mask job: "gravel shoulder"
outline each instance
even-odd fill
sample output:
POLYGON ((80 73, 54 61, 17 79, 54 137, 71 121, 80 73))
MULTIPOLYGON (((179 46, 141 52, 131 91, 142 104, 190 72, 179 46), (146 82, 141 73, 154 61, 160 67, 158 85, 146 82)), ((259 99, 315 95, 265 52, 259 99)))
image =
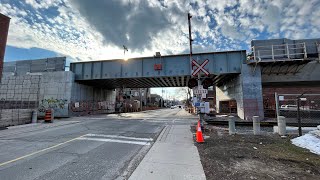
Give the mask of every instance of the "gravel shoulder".
MULTIPOLYGON (((196 145, 198 149, 202 163, 207 179, 290 179, 319 179, 320 175, 320 156, 312 153, 305 149, 297 147, 291 144, 290 139, 294 138, 293 136, 289 136, 286 138, 282 138, 269 132, 264 132, 263 135, 253 136, 252 133, 243 133, 235 135, 229 135, 227 127, 219 126, 214 126, 208 125, 206 127, 204 135, 210 137, 205 139, 205 143, 196 145)), ((192 131, 195 132, 194 126, 192 131)))

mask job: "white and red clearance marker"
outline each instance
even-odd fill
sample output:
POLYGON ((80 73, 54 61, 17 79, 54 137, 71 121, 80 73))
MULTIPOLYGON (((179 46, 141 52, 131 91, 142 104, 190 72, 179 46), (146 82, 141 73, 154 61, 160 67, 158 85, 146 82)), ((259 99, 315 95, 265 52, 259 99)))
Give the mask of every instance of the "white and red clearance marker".
POLYGON ((196 66, 197 68, 192 72, 192 76, 197 76, 197 74, 201 71, 207 76, 209 76, 210 72, 205 69, 204 68, 209 61, 207 58, 201 65, 199 64, 194 60, 192 60, 192 66, 196 66))

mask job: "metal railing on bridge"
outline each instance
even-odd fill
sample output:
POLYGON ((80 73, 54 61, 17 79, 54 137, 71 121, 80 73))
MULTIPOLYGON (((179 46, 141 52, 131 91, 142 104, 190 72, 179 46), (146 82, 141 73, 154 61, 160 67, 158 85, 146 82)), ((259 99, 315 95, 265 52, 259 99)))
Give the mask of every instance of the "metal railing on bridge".
POLYGON ((303 60, 307 59, 307 55, 306 44, 304 41, 303 43, 287 44, 289 43, 277 45, 259 46, 252 46, 252 52, 247 58, 247 62, 248 64, 264 62, 271 62, 284 61, 303 60))

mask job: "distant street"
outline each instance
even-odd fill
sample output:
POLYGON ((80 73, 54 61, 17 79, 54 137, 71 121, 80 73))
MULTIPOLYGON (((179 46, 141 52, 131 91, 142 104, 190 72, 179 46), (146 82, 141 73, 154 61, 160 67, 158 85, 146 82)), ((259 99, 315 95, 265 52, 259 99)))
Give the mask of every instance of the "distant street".
POLYGON ((133 113, 126 113, 119 115, 114 114, 104 115, 96 115, 84 117, 75 117, 67 119, 57 120, 52 124, 30 125, 19 126, 0 131, 0 180, 10 180, 21 179, 25 180, 38 179, 93 179, 125 179, 132 172, 142 159, 157 137, 165 125, 174 124, 190 124, 193 116, 187 116, 184 109, 177 108, 133 113))

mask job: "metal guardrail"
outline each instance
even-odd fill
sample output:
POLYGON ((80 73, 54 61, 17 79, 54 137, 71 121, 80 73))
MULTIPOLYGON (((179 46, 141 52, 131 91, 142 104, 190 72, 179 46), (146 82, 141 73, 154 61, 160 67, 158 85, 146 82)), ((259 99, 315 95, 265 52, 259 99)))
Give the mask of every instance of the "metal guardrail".
POLYGON ((303 43, 289 44, 274 45, 264 46, 252 46, 252 54, 247 57, 247 64, 254 63, 267 62, 286 61, 299 60, 303 60, 307 59, 307 55, 306 44, 304 41, 303 43))

